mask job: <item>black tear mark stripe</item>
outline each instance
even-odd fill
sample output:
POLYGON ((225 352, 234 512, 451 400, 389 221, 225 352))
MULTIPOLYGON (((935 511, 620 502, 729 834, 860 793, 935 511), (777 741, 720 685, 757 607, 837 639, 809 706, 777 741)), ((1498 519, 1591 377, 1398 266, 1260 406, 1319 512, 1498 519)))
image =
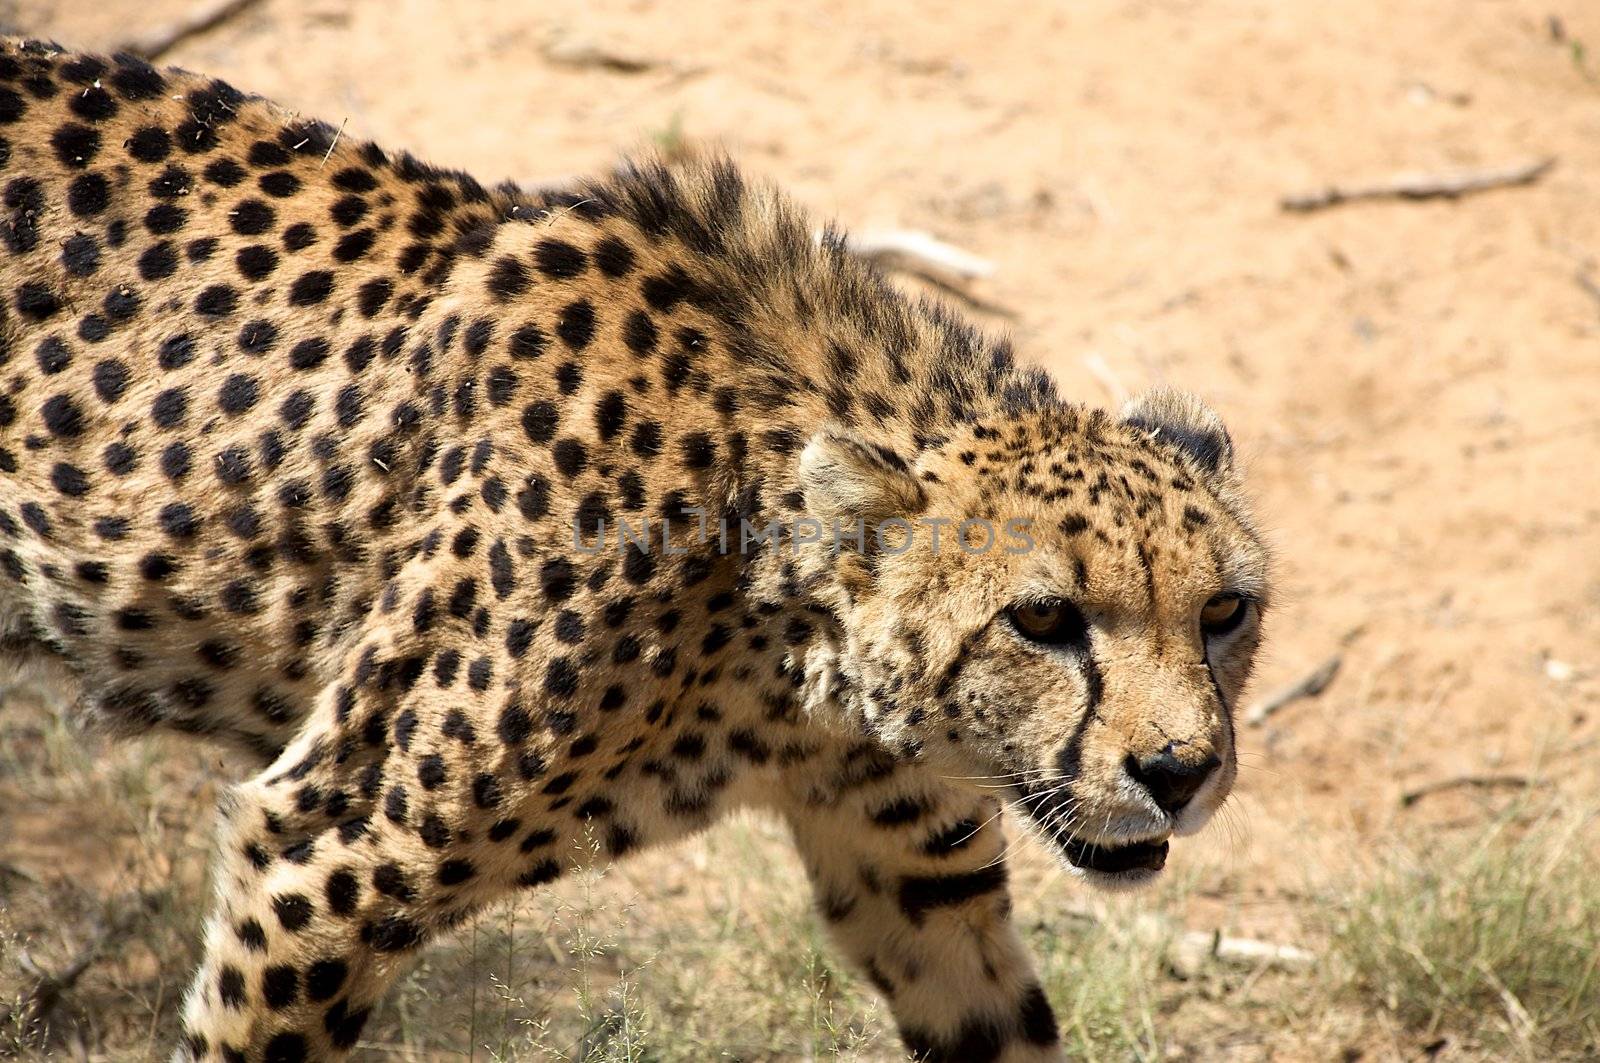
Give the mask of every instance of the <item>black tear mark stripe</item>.
POLYGON ((1079 655, 1079 665, 1085 688, 1085 707, 1083 719, 1080 723, 1079 736, 1089 720, 1097 718, 1104 691, 1103 677, 1097 661, 1091 649, 1087 649, 1079 655))
POLYGON ((1007 883, 1007 871, 1003 864, 962 874, 946 876, 909 876, 901 880, 899 891, 899 903, 902 911, 913 924, 920 925, 931 910, 955 906, 1004 888, 1007 883))
POLYGON ((973 645, 982 633, 980 632, 962 640, 954 657, 944 669, 936 686, 935 697, 941 699, 947 696, 972 650, 973 645))
MULTIPOLYGON (((1082 743, 1089 724, 1098 717, 1100 704, 1103 697, 1103 678, 1096 659, 1092 652, 1086 651, 1077 655, 1078 662, 1085 691, 1084 711, 1055 761, 1064 782, 1076 781, 1081 769, 1082 743)), ((1043 809, 1035 810, 1029 804, 1023 806, 1041 814, 1043 809)))
POLYGON ((1147 547, 1142 542, 1137 550, 1143 576, 1145 581, 1147 594, 1153 610, 1157 604, 1157 593, 1156 580, 1153 568, 1153 564, 1147 547))
POLYGON ((1216 697, 1223 714, 1229 726, 1230 733, 1234 730, 1234 709, 1221 687, 1210 659, 1209 644, 1203 651, 1203 660, 1206 667, 1208 680, 1216 697))

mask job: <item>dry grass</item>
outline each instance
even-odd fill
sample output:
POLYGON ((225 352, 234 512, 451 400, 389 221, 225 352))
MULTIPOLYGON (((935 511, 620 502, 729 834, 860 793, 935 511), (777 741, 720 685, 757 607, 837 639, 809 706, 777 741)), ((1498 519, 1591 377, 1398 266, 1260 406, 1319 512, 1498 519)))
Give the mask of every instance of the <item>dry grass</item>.
POLYGON ((1346 965, 1348 990, 1428 1037, 1448 1035, 1476 1044, 1493 1056, 1536 1060, 1600 1058, 1600 880, 1593 874, 1599 854, 1595 814, 1548 806, 1534 813, 1515 807, 1476 838, 1451 840, 1425 853, 1392 853, 1373 876, 1330 901, 1337 915, 1329 929, 1333 946, 1346 965))
MULTIPOLYGON (((1457 1059, 1593 1059, 1600 1041, 1600 883, 1587 870, 1600 844, 1593 815, 1518 807, 1483 830, 1421 849, 1390 847, 1374 869, 1355 877, 1322 876, 1302 917, 1309 940, 1333 961, 1301 974, 1219 967, 1179 979, 1168 964, 1169 945, 1198 884, 1175 875, 1156 893, 1099 903, 1063 882, 1020 911, 1072 1059, 1100 1061, 1236 1058, 1318 1058, 1359 1045, 1375 1059, 1447 1037, 1457 1059)), ((495 911, 430 948, 373 1019, 364 1044, 371 1059, 684 1063, 691 1060, 900 1060, 887 1011, 860 979, 840 964, 811 912, 803 875, 777 824, 741 819, 682 846, 603 873, 580 873, 495 911)), ((108 748, 66 729, 42 709, 10 705, 0 719, 0 796, 35 834, 0 854, 0 1016, 0 1056, 154 1061, 166 1057, 203 907, 208 808, 221 776, 211 767, 195 767, 193 747, 165 742, 108 748), (121 919, 128 929, 65 995, 45 1031, 25 1028, 16 1013, 38 970, 62 971, 104 927, 121 919), (26 823, 59 810, 62 832, 42 838, 26 823)))

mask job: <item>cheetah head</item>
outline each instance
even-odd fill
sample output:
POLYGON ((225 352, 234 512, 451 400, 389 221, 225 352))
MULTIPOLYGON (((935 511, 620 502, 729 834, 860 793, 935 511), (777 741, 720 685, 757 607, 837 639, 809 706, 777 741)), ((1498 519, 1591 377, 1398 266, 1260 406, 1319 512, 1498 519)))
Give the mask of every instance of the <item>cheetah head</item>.
POLYGON ((855 724, 903 755, 919 758, 947 776, 1003 797, 1084 876, 1102 887, 1128 886, 1150 879, 1165 865, 1169 837, 1197 832, 1225 801, 1237 774, 1232 713, 1251 669, 1267 599, 1267 555, 1245 512, 1231 441, 1219 418, 1195 398, 1161 389, 1133 401, 1119 416, 1059 407, 968 427, 911 463, 844 433, 825 430, 812 438, 800 461, 807 511, 838 526, 860 521, 869 534, 844 544, 833 560, 840 702, 855 724))

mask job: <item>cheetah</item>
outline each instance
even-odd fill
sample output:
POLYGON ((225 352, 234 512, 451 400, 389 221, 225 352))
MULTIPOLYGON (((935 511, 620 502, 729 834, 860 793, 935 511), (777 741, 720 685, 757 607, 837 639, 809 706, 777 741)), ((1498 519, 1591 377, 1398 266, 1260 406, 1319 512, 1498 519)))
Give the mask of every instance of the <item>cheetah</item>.
POLYGON ((0 51, 0 635, 7 674, 44 662, 75 683, 77 711, 122 734, 166 728, 239 749, 261 766, 221 802, 213 871, 215 896, 175 1058, 282 1063, 345 1057, 379 997, 426 941, 501 897, 698 832, 736 808, 767 809, 790 828, 831 936, 884 997, 914 1059, 968 1063, 1063 1060, 1055 1018, 1010 917, 1002 811, 1092 885, 1119 889, 1158 874, 1173 836, 1196 832, 1227 798, 1235 775, 1233 717, 1268 607, 1269 560, 1249 515, 1233 445, 1216 413, 1183 393, 1156 389, 1113 414, 1063 401, 1046 375, 941 306, 907 297, 784 198, 715 155, 674 165, 645 157, 562 194, 528 195, 359 142, 204 76, 7 40, 0 51))

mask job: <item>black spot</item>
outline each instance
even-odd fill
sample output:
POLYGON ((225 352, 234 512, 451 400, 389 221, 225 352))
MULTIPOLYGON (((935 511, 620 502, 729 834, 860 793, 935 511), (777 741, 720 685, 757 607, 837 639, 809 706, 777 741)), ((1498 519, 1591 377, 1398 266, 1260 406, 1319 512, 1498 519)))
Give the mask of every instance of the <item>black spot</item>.
POLYGON ((117 67, 110 75, 111 85, 125 98, 131 100, 145 100, 157 98, 166 88, 165 79, 160 72, 144 61, 127 54, 119 54, 116 58, 117 67))
POLYGON ((642 293, 651 307, 662 313, 669 313, 682 301, 695 295, 694 283, 680 267, 673 266, 663 275, 647 278, 641 286, 642 293))
POLYGON ((230 315, 236 308, 238 303, 238 291, 229 285, 220 284, 207 287, 196 297, 194 305, 196 311, 204 316, 218 317, 230 315))
POLYGON ((547 669, 544 687, 546 692, 552 696, 564 698, 571 697, 578 690, 580 673, 578 667, 570 658, 560 657, 551 661, 547 669))
POLYGON ((74 123, 65 123, 52 134, 51 143, 57 157, 64 166, 79 169, 86 168, 98 152, 101 139, 98 132, 88 127, 74 123))
POLYGON ((523 293, 529 287, 530 279, 527 268, 516 258, 509 256, 504 256, 497 260, 490 273, 487 285, 489 291, 498 301, 505 302, 523 293))
POLYGON ((189 397, 182 387, 169 387, 155 396, 155 402, 150 403, 150 418, 159 427, 178 427, 189 414, 189 397))
POLYGON ((267 968, 262 974, 262 989, 263 997, 268 1007, 273 1010, 285 1010, 296 1002, 299 990, 298 973, 295 967, 288 965, 278 965, 267 968))
POLYGON ((570 395, 577 391, 582 381, 582 368, 576 361, 569 361, 559 366, 556 372, 556 379, 559 391, 564 395, 570 395))
POLYGON ((321 337, 313 337, 299 342, 291 349, 289 357, 290 364, 294 369, 303 371, 313 369, 321 365, 329 355, 330 349, 327 340, 321 337))
POLYGON ((1033 984, 1024 994, 1019 1010, 1019 1023, 1024 1037, 1032 1044, 1046 1046, 1055 1044, 1059 1038, 1057 1023, 1049 1002, 1040 986, 1033 984))
POLYGON ((630 543, 624 555, 622 571, 625 579, 636 586, 646 584, 653 577, 656 566, 655 559, 649 550, 636 543, 630 543))
POLYGON ((313 1001, 323 1001, 333 997, 343 985, 348 975, 347 964, 338 960, 319 960, 310 965, 307 971, 306 990, 308 998, 313 1001))
POLYGON ((51 481, 57 491, 68 497, 81 497, 89 492, 88 479, 82 470, 68 463, 58 462, 52 468, 51 481))
MULTIPOLYGON (((165 340, 159 351, 159 363, 162 369, 169 371, 181 368, 193 361, 195 354, 195 342, 188 334, 182 334, 165 340)), ((180 389, 169 389, 165 394, 176 393, 181 401, 182 395, 180 389)))
POLYGON ((297 306, 316 305, 326 300, 333 288, 333 274, 327 271, 311 271, 298 278, 291 287, 289 298, 291 304, 297 306))
POLYGON ((224 188, 231 188, 242 182, 247 175, 245 170, 236 162, 230 159, 218 159, 208 164, 204 172, 205 179, 212 183, 224 188))
POLYGON ((535 263, 539 271, 552 278, 567 279, 580 275, 587 267, 587 256, 582 250, 565 241, 554 239, 541 240, 535 250, 535 263))
POLYGON ((516 498, 521 515, 529 522, 539 520, 549 512, 550 500, 549 483, 543 477, 531 475, 516 498))
POLYGON ((67 238, 63 244, 61 257, 63 265, 69 274, 76 276, 87 276, 93 274, 98 268, 100 260, 100 249, 98 243, 91 237, 85 234, 78 233, 67 238))
POLYGON ((546 598, 554 602, 566 601, 574 593, 577 583, 577 575, 570 561, 558 557, 547 560, 541 568, 539 577, 541 589, 546 598))
POLYGON ((249 199, 240 203, 231 213, 231 222, 233 230, 242 235, 259 235, 271 228, 276 219, 276 214, 272 207, 260 200, 249 199))
POLYGON ((308 1046, 304 1036, 297 1033, 282 1033, 274 1036, 266 1045, 263 1063, 304 1063, 308 1058, 308 1046))
POLYGON ((371 191, 377 187, 377 181, 369 171, 358 167, 350 167, 341 170, 333 176, 333 182, 334 186, 348 192, 361 193, 371 191))
POLYGON ((557 468, 565 477, 572 478, 581 473, 587 464, 587 453, 584 447, 578 440, 568 437, 557 441, 552 449, 552 454, 557 468))
POLYGON ((275 270, 279 260, 279 254, 270 247, 260 244, 253 244, 242 248, 236 253, 235 264, 238 271, 246 280, 257 281, 265 279, 275 270))
POLYGON ((511 357, 519 359, 530 359, 539 357, 545 349, 546 341, 544 334, 536 325, 528 324, 517 329, 510 338, 508 346, 511 357))
POLYGON ((245 1001, 245 982, 243 972, 233 965, 224 965, 219 973, 218 984, 218 992, 220 1000, 225 1007, 236 1009, 241 1008, 245 1001))
POLYGON ((315 228, 303 222, 294 224, 285 229, 282 240, 284 248, 292 252, 296 252, 312 245, 316 239, 315 228))
POLYGON ((188 446, 180 441, 175 441, 163 450, 160 461, 163 473, 172 481, 179 482, 187 475, 192 460, 188 446))
POLYGON ((524 619, 515 619, 507 626, 506 643, 508 653, 514 658, 520 659, 525 656, 531 644, 536 625, 524 619))
POLYGON ((158 514, 158 522, 165 533, 174 538, 183 539, 192 538, 199 528, 200 520, 187 503, 170 503, 162 507, 158 514))
POLYGON ((596 328, 596 318, 593 306, 588 300, 580 300, 566 306, 562 311, 556 330, 559 337, 571 348, 576 351, 584 349, 593 340, 596 328))
POLYGON ((490 318, 481 318, 470 324, 465 331, 463 339, 463 346, 467 353, 476 359, 485 352, 493 337, 494 323, 490 318))
POLYGON ((388 301, 393 291, 393 283, 384 278, 378 278, 364 283, 358 291, 357 306, 362 315, 367 318, 373 318, 388 301))
POLYGON ((169 156, 171 148, 170 139, 165 130, 155 127, 144 127, 135 132, 126 145, 131 156, 140 162, 151 163, 160 162, 169 156))
POLYGON ((259 385, 253 377, 238 373, 227 376, 220 389, 218 395, 218 403, 223 412, 230 415, 237 415, 247 412, 255 406, 259 398, 259 385))
POLYGON ((330 209, 330 217, 341 227, 348 228, 360 222, 366 215, 369 209, 366 200, 357 195, 350 195, 340 198, 330 209))
POLYGON ((80 321, 78 331, 79 338, 91 343, 99 342, 105 339, 110 333, 110 324, 105 318, 95 314, 87 315, 80 321))
POLYGON ((142 253, 138 262, 138 270, 141 278, 147 281, 159 280, 170 276, 176 272, 178 265, 178 255, 173 243, 163 241, 152 246, 142 253))
POLYGON ((415 898, 415 889, 410 886, 400 868, 392 863, 384 863, 375 868, 372 876, 373 886, 378 893, 403 901, 409 901, 415 898))
POLYGON ((72 349, 57 336, 47 336, 40 342, 35 351, 35 358, 41 372, 46 375, 55 375, 66 369, 72 362, 72 349))
POLYGON ((176 232, 186 224, 187 212, 182 208, 170 203, 163 203, 152 207, 145 215, 143 221, 145 228, 153 234, 164 235, 176 232))
POLYGON ((444 886, 454 886, 471 879, 475 874, 475 870, 471 862, 464 859, 451 859, 443 862, 440 866, 436 876, 439 883, 444 886))
POLYGON ((324 895, 332 912, 337 915, 348 916, 354 913, 359 892, 359 885, 354 875, 346 870, 338 870, 330 874, 325 885, 324 895))
POLYGON ((559 413, 555 404, 549 401, 540 401, 531 404, 525 408, 522 419, 523 428, 530 442, 541 445, 549 442, 553 437, 559 422, 559 413))
POLYGON ((659 423, 646 421, 637 425, 631 439, 631 449, 642 458, 652 458, 660 454, 662 443, 662 431, 659 423))
POLYGON ((685 436, 681 443, 686 467, 693 469, 708 469, 715 459, 715 446, 707 434, 702 432, 694 432, 685 436))
POLYGON ((495 366, 487 375, 485 379, 487 395, 491 404, 495 406, 504 406, 510 403, 515 394, 518 379, 508 366, 495 366))
POLYGON ((635 255, 626 243, 615 237, 607 237, 599 243, 594 252, 594 258, 597 265, 606 276, 614 279, 623 277, 632 271, 635 265, 635 255))
POLYGON ((104 211, 109 202, 109 186, 104 177, 97 173, 86 173, 74 179, 69 186, 67 197, 68 205, 73 214, 83 217, 90 217, 104 211))
POLYGON ((438 754, 427 754, 418 761, 417 776, 419 783, 425 791, 432 791, 443 785, 447 778, 447 771, 443 757, 438 754))
POLYGON ((298 932, 306 927, 311 921, 313 910, 310 900, 302 894, 282 894, 273 898, 272 905, 280 924, 287 931, 298 932))
POLYGON ((267 194, 276 198, 286 198, 295 194, 301 187, 301 181, 294 175, 286 171, 276 171, 262 175, 258 180, 258 187, 267 194))
POLYGON ((81 411, 71 397, 61 394, 56 394, 45 400, 41 408, 41 415, 45 425, 52 435, 62 438, 75 438, 83 433, 84 423, 81 411))
POLYGON ((344 263, 352 262, 364 257, 374 244, 376 237, 374 232, 367 227, 347 234, 338 241, 333 250, 335 260, 344 263))
POLYGON ((47 285, 36 282, 26 282, 18 286, 15 298, 16 309, 24 316, 37 320, 43 320, 55 314, 60 308, 60 299, 47 285))
POLYGON ((169 165, 158 175, 149 182, 147 190, 151 196, 164 200, 175 200, 189 192, 190 182, 188 171, 177 165, 169 165))

